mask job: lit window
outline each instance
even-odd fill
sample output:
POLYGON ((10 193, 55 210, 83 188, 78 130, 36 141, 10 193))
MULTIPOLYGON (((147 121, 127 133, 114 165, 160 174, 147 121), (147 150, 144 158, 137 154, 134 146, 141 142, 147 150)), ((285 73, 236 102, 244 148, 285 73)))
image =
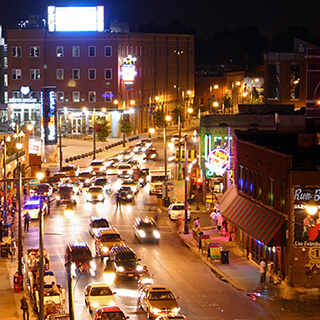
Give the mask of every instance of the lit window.
POLYGON ((112 92, 110 91, 106 91, 105 94, 105 102, 112 102, 112 92))
POLYGON ((96 69, 89 69, 88 76, 89 80, 95 80, 96 78, 96 69))
POLYGON ((40 47, 36 46, 31 46, 30 49, 30 57, 40 57, 40 47))
POLYGON ((105 69, 105 79, 107 80, 111 80, 112 78, 112 69, 105 69))
POLYGON ((72 49, 72 56, 75 57, 80 57, 80 47, 78 46, 73 46, 72 49))
POLYGON ((73 69, 72 72, 72 78, 75 80, 79 80, 80 78, 80 69, 73 69))
POLYGON ((96 47, 94 46, 89 46, 88 51, 88 56, 91 57, 95 57, 96 55, 96 47))
POLYGON ((96 102, 96 92, 94 91, 89 91, 89 93, 88 98, 89 102, 96 102))
POLYGON ((22 53, 21 46, 13 46, 12 49, 12 57, 21 57, 22 53))
POLYGON ((64 100, 64 92, 62 91, 58 91, 57 94, 57 102, 63 102, 64 100))
POLYGON ((57 80, 63 80, 64 78, 64 69, 57 69, 57 80))
POLYGON ((22 70, 20 69, 12 69, 12 79, 15 80, 21 80, 22 78, 22 70))
POLYGON ((78 91, 74 91, 72 94, 73 98, 73 102, 80 102, 80 92, 78 91))
POLYGON ((63 57, 64 55, 64 47, 62 46, 57 46, 56 49, 56 56, 59 57, 63 57))
POLYGON ((110 46, 105 46, 105 56, 107 57, 111 57, 112 55, 112 47, 110 46))
POLYGON ((40 69, 31 69, 30 72, 30 79, 33 80, 39 80, 40 78, 40 69))

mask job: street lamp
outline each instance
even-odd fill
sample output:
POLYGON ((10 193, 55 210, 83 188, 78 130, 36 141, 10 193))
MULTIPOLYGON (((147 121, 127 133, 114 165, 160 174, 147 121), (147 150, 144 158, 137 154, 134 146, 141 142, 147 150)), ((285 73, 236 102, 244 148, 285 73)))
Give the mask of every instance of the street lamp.
POLYGON ((164 206, 167 207, 170 205, 170 199, 168 196, 168 187, 167 180, 168 182, 167 169, 167 143, 166 130, 167 122, 171 121, 171 117, 172 116, 168 115, 165 117, 164 132, 164 148, 165 166, 165 193, 164 202, 164 206))
POLYGON ((185 221, 184 230, 184 234, 188 234, 189 233, 188 226, 188 138, 186 134, 185 137, 185 221))
POLYGON ((58 115, 59 117, 59 147, 59 163, 60 173, 62 170, 62 163, 63 159, 62 146, 62 120, 61 113, 60 111, 58 115))
POLYGON ((93 111, 93 160, 97 159, 96 158, 96 110, 94 106, 93 111))
MULTIPOLYGON (((43 216, 42 209, 43 201, 42 194, 40 194, 40 200, 39 221, 39 251, 40 249, 39 272, 39 320, 44 320, 44 242, 43 221, 43 216)), ((36 176, 40 183, 44 176, 44 172, 37 172, 36 176)))
POLYGON ((151 138, 151 135, 155 133, 155 128, 149 128, 148 132, 149 130, 149 138, 151 138))

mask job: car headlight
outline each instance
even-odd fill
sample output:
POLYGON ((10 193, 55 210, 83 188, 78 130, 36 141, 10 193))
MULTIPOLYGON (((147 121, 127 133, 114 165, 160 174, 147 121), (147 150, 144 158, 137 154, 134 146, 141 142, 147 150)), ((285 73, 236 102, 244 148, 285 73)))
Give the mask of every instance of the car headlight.
POLYGON ((160 235, 159 231, 155 230, 154 229, 153 234, 156 239, 160 239, 160 235))
POLYGON ((79 189, 78 187, 74 187, 74 192, 77 193, 78 193, 79 189))
POLYGON ((136 268, 137 271, 140 272, 144 269, 143 268, 141 265, 138 265, 136 268))
POLYGON ((104 168, 102 167, 100 167, 99 171, 102 172, 104 171, 104 168))
POLYGON ((109 306, 116 306, 116 303, 114 301, 110 301, 109 304, 109 306))
POLYGON ((139 183, 143 183, 144 181, 143 177, 142 179, 141 177, 139 180, 139 183))
POLYGON ((147 156, 146 155, 144 152, 142 155, 143 158, 147 156))
POLYGON ((87 199, 90 200, 91 200, 92 197, 91 194, 87 194, 87 199))
POLYGON ((90 183, 90 179, 85 179, 85 183, 90 183))
POLYGON ((130 195, 129 193, 127 196, 128 199, 131 199, 132 197, 131 193, 130 195))
POLYGON ((177 308, 173 308, 172 311, 174 313, 179 313, 180 311, 180 307, 175 307, 177 308))
POLYGON ((98 200, 103 200, 103 195, 101 194, 98 195, 98 200))
POLYGON ((60 196, 58 194, 56 197, 56 200, 60 200, 60 196))
POLYGON ((152 157, 152 159, 156 157, 156 154, 152 154, 150 157, 151 159, 152 157))
POLYGON ((131 175, 133 172, 133 170, 131 169, 127 171, 129 172, 128 173, 131 175))
POLYGON ((90 261, 89 264, 90 264, 90 268, 93 268, 91 269, 96 270, 96 265, 95 261, 90 261))
POLYGON ((145 231, 143 230, 138 230, 138 233, 141 238, 144 238, 146 235, 145 231))
POLYGON ((99 308, 99 303, 95 301, 96 302, 91 303, 91 307, 96 309, 99 308))
POLYGON ((76 195, 72 195, 72 199, 75 200, 77 198, 76 195))
POLYGON ((151 308, 152 313, 157 314, 161 312, 163 310, 156 308, 151 308))
POLYGON ((118 266, 120 267, 117 267, 117 270, 120 272, 124 272, 124 268, 122 266, 118 266))
POLYGON ((107 253, 109 251, 108 247, 103 246, 101 249, 101 250, 103 253, 107 253))

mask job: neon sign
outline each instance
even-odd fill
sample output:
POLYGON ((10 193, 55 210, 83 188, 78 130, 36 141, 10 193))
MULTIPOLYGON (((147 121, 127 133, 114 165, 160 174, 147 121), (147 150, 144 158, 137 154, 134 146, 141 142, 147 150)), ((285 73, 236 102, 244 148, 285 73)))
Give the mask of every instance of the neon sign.
POLYGON ((43 110, 42 115, 43 115, 42 120, 44 137, 44 141, 46 145, 52 145, 57 143, 57 128, 56 105, 56 97, 55 88, 51 87, 44 87, 42 93, 43 110))
POLYGON ((135 77, 137 74, 135 64, 136 58, 133 58, 130 54, 129 56, 125 58, 123 63, 121 67, 121 77, 123 81, 124 84, 128 86, 133 85, 134 81, 135 81, 135 77))
POLYGON ((209 170, 208 175, 213 175, 213 173, 215 173, 219 175, 223 175, 229 166, 230 162, 230 157, 229 153, 225 150, 221 148, 215 148, 208 154, 206 163, 205 164, 206 168, 209 170))

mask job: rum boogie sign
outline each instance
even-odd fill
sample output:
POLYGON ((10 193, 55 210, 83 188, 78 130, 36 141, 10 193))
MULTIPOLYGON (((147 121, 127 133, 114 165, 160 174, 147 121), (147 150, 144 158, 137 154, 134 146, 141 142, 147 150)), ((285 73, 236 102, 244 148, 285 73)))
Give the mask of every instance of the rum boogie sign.
POLYGON ((229 166, 230 162, 230 158, 229 153, 225 150, 221 148, 215 148, 208 154, 206 164, 206 168, 218 174, 219 175, 223 175, 229 166))
POLYGON ((293 227, 294 233, 294 247, 313 247, 320 246, 320 187, 304 186, 302 187, 295 187, 293 191, 294 211, 293 227), (312 215, 308 213, 307 208, 311 205, 317 208, 316 212, 312 215))

